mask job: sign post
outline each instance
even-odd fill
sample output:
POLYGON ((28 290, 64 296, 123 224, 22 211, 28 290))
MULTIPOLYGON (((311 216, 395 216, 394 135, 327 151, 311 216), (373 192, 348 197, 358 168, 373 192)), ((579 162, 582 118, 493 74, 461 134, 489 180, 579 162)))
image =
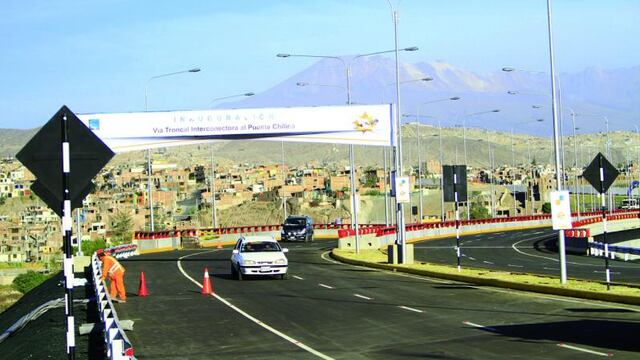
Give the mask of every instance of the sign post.
POLYGON ((454 202, 455 210, 456 242, 455 250, 457 257, 457 267, 458 271, 461 271, 461 255, 462 257, 460 242, 460 222, 459 203, 462 202, 467 202, 467 188, 466 165, 443 165, 443 194, 445 202, 454 202))
POLYGON ((613 183, 619 174, 619 171, 599 152, 593 160, 584 171, 583 176, 601 195, 601 207, 603 227, 603 241, 605 264, 605 270, 607 286, 608 291, 610 288, 611 275, 609 265, 609 248, 607 240, 607 219, 606 192, 613 183))
POLYGON ((65 313, 67 317, 67 331, 66 335, 68 359, 75 359, 75 325, 73 307, 73 294, 74 280, 73 259, 71 238, 72 234, 72 209, 81 206, 83 200, 93 187, 91 180, 115 154, 83 124, 67 107, 63 106, 17 154, 16 158, 37 177, 30 189, 61 217, 62 223, 64 258, 63 262, 65 293, 65 313), (73 138, 73 147, 69 140, 73 138))

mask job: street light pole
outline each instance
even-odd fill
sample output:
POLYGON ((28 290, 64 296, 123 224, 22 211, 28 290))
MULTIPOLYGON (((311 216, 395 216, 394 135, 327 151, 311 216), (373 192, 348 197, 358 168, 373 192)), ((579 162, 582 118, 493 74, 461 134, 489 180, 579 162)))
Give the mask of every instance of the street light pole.
MULTIPOLYGON (((216 198, 215 175, 215 168, 214 155, 213 144, 210 144, 211 172, 210 178, 211 186, 211 192, 212 218, 212 227, 217 229, 218 225, 216 207, 216 198)), ((210 105, 218 101, 238 97, 248 97, 256 94, 252 92, 248 92, 246 93, 240 94, 221 97, 215 98, 210 101, 210 105)))
MULTIPOLYGON (((154 219, 153 208, 152 185, 152 178, 151 155, 151 151, 150 147, 147 151, 147 155, 148 187, 148 196, 150 216, 150 231, 154 233, 154 219)), ((148 110, 148 86, 151 81, 159 78, 171 76, 186 73, 196 73, 202 70, 199 68, 193 68, 191 69, 157 75, 152 77, 148 79, 145 85, 145 112, 149 111, 148 110)))
MULTIPOLYGON (((340 61, 343 65, 346 71, 347 93, 347 105, 352 105, 351 94, 351 66, 356 59, 363 57, 388 53, 392 52, 396 52, 396 59, 398 50, 396 41, 396 49, 394 50, 381 51, 364 54, 356 55, 347 63, 344 58, 337 56, 320 55, 298 54, 280 53, 275 56, 283 58, 294 57, 322 58, 333 59, 340 61)), ((354 146, 353 144, 349 144, 350 176, 351 198, 351 217, 352 219, 351 223, 355 233, 355 243, 356 253, 359 253, 360 247, 357 212, 356 186, 355 177, 356 176, 354 146)), ((410 47, 401 49, 403 51, 417 51, 418 47, 410 47)))
MULTIPOLYGON (((549 53, 551 84, 551 99, 553 127, 555 161, 556 183, 556 191, 562 191, 562 178, 560 152, 558 130, 558 114, 557 107, 556 86, 553 39, 552 22, 552 17, 551 0, 547 0, 548 39, 549 45, 549 53)), ((564 231, 560 230, 558 233, 558 240, 561 276, 561 284, 565 285, 567 281, 565 242, 564 231)))

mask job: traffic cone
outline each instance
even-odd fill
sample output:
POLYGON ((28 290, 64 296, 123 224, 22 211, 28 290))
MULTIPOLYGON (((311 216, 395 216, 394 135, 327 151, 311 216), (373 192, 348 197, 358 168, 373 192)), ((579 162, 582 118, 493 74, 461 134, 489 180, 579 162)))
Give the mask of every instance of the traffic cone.
POLYGON ((145 276, 144 272, 141 272, 140 276, 140 280, 137 296, 141 297, 145 297, 149 295, 148 290, 146 284, 145 276))
POLYGON ((209 295, 213 293, 213 289, 209 275, 208 268, 205 267, 204 277, 202 291, 201 289, 201 294, 205 295, 209 295))

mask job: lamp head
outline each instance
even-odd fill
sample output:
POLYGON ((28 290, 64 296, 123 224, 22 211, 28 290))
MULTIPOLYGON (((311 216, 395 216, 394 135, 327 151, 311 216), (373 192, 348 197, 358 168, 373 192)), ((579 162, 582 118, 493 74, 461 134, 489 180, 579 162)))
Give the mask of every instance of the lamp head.
POLYGON ((199 68, 192 68, 194 69, 189 69, 188 72, 194 73, 199 72, 202 70, 199 68))
POLYGON ((290 57, 290 54, 280 53, 275 56, 283 58, 290 57))
POLYGON ((417 47, 410 47, 402 49, 404 51, 416 51, 420 49, 417 47))

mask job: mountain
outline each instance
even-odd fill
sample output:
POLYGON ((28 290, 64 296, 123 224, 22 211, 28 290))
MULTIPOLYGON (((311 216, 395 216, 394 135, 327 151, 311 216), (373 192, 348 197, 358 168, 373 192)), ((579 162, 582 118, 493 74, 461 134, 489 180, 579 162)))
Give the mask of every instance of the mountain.
MULTIPOLYGON (((443 125, 452 126, 464 122, 473 127, 483 127, 491 130, 514 131, 548 136, 552 134, 550 90, 549 74, 535 72, 513 71, 509 72, 499 71, 487 74, 479 74, 456 67, 443 61, 400 64, 402 114, 420 115, 420 123, 436 124, 439 119, 443 125), (499 108, 498 113, 472 115, 499 108), (415 81, 429 76, 433 81, 415 81), (452 97, 461 97, 456 101, 444 101, 452 97), (544 124, 536 123, 536 119, 544 119, 544 124)), ((564 129, 571 130, 571 108, 576 114, 576 127, 589 134, 605 131, 604 116, 608 118, 611 130, 634 130, 633 124, 640 125, 640 66, 629 68, 609 70, 592 68, 576 73, 561 74, 559 78, 558 93, 564 129)), ((220 108, 229 108, 331 105, 345 104, 347 99, 345 67, 334 59, 322 59, 311 66, 258 95, 237 102, 218 104, 220 108)), ((395 101, 395 62, 392 58, 373 56, 359 59, 346 58, 347 63, 351 62, 351 103, 371 104, 395 101)))

